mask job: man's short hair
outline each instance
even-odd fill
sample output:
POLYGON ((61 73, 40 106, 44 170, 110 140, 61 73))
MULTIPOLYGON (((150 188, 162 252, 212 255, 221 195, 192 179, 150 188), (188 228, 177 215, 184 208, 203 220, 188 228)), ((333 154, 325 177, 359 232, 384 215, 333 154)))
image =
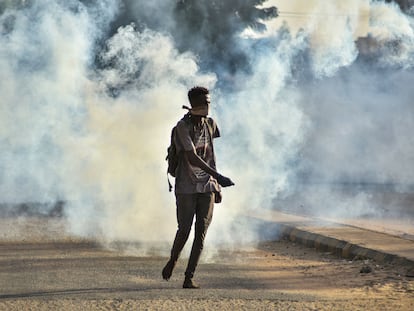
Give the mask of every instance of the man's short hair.
POLYGON ((204 96, 209 94, 209 90, 207 88, 199 86, 195 86, 188 91, 188 98, 190 102, 191 105, 193 106, 194 103, 197 107, 197 104, 199 103, 199 99, 198 101, 199 96, 204 95, 204 96))

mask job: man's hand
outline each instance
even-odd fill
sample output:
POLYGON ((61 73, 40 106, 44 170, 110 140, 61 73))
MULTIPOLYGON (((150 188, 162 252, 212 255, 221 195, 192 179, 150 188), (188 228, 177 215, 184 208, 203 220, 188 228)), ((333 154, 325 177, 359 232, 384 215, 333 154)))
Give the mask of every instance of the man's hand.
POLYGON ((221 175, 219 174, 216 179, 217 179, 218 183, 223 187, 227 187, 235 185, 233 181, 229 178, 221 175))

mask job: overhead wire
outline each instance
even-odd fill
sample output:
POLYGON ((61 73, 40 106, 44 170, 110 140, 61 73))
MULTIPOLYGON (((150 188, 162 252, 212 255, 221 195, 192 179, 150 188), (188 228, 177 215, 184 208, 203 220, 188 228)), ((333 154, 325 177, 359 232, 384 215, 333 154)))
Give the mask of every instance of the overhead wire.
POLYGON ((299 12, 283 11, 279 11, 279 17, 300 18, 306 18, 311 16, 332 17, 347 17, 354 16, 363 17, 367 17, 370 15, 368 14, 345 13, 339 13, 319 12, 321 13, 315 12, 299 12))

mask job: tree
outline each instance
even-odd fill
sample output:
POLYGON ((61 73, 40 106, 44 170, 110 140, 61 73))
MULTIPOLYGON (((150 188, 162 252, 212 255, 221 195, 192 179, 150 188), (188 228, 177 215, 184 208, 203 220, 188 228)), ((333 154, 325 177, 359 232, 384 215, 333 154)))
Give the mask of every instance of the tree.
POLYGON ((249 27, 257 31, 264 31, 266 27, 263 21, 278 17, 278 11, 276 7, 258 8, 267 0, 230 0, 226 1, 210 0, 179 0, 176 5, 174 13, 175 17, 177 30, 174 35, 181 50, 190 50, 196 53, 199 57, 202 64, 209 68, 220 67, 216 69, 224 69, 233 73, 241 68, 248 69, 247 55, 238 43, 240 39, 239 34, 249 27))

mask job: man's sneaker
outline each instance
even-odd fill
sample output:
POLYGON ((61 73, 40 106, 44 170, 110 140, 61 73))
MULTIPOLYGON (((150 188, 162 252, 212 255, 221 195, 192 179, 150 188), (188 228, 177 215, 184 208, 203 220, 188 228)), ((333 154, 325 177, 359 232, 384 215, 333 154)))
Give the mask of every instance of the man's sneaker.
POLYGON ((194 281, 190 278, 185 278, 183 285, 183 288, 198 289, 200 288, 200 286, 193 282, 194 281))

